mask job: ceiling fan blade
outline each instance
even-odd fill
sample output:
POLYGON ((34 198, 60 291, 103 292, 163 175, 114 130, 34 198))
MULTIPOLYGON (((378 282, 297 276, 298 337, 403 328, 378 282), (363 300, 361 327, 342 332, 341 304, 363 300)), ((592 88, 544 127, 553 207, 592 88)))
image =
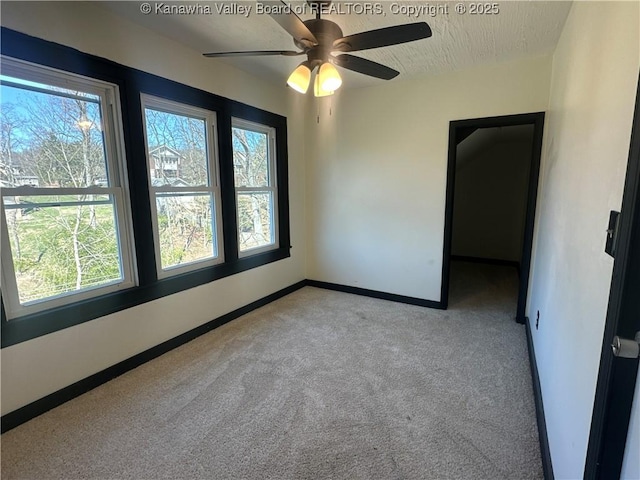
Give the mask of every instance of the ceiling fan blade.
POLYGON ((389 80, 399 75, 399 72, 393 69, 373 61, 347 54, 343 54, 332 58, 334 63, 339 66, 350 70, 370 76, 386 80, 389 80))
POLYGON ((298 16, 291 10, 290 6, 281 0, 280 3, 283 5, 277 5, 276 12, 270 14, 271 17, 285 30, 300 44, 310 47, 317 45, 319 43, 317 39, 298 16), (284 13, 279 13, 280 10, 284 13))
POLYGON ((247 51, 225 52, 220 52, 204 53, 203 56, 211 58, 222 57, 231 57, 254 56, 275 56, 279 55, 284 56, 294 56, 303 55, 305 52, 287 51, 266 51, 247 51))
POLYGON ((373 30, 363 32, 343 37, 334 41, 333 46, 334 50, 345 52, 364 50, 399 44, 427 38, 431 36, 432 32, 429 26, 426 22, 414 23, 394 26, 373 30))

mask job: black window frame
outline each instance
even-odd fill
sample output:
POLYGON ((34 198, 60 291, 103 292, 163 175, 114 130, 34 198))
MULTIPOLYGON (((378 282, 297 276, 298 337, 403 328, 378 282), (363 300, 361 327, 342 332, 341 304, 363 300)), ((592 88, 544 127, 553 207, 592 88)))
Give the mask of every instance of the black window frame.
POLYGON ((115 84, 119 87, 126 159, 135 246, 134 260, 138 271, 138 286, 8 320, 0 293, 1 349, 10 346, 73 326, 254 268, 290 257, 290 231, 289 210, 287 121, 286 117, 99 57, 2 27, 0 33, 1 55, 115 84), (216 112, 223 228, 224 262, 219 264, 161 279, 157 278, 143 121, 141 97, 142 93, 216 112), (276 181, 279 194, 277 203, 279 244, 278 248, 242 258, 238 256, 237 224, 232 145, 232 118, 238 118, 273 127, 276 133, 276 181))

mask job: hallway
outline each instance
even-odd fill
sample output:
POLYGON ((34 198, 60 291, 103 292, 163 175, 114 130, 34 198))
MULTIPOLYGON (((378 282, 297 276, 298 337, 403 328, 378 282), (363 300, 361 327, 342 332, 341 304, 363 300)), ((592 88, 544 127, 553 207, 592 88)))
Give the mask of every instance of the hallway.
POLYGON ((517 272, 514 267, 455 260, 451 264, 450 291, 450 300, 449 309, 461 310, 468 309, 493 315, 510 316, 515 320, 519 280, 517 272))

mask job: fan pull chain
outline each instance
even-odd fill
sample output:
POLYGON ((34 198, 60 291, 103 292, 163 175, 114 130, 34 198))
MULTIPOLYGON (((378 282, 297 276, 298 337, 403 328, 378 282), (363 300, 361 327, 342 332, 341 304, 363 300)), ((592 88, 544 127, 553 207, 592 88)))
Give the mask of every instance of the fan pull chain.
MULTIPOLYGON (((320 121, 321 112, 322 108, 321 103, 322 103, 321 99, 317 99, 318 101, 316 102, 317 108, 317 122, 319 125, 320 121)), ((331 118, 332 114, 333 102, 333 98, 331 97, 328 99, 329 103, 329 115, 331 118)))

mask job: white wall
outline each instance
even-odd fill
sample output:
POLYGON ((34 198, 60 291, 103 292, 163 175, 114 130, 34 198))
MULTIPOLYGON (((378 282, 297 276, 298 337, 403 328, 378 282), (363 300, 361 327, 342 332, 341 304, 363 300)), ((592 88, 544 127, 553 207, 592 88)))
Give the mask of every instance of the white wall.
POLYGON ((544 111, 548 103, 551 59, 543 57, 489 66, 453 73, 404 81, 400 79, 371 88, 341 91, 335 98, 320 102, 320 122, 317 123, 315 107, 309 119, 307 131, 307 196, 308 278, 439 301, 441 279, 449 122, 453 120, 544 111))
POLYGON ((532 319, 540 310, 540 329, 533 333, 555 479, 582 479, 600 356, 613 261, 603 250, 609 210, 620 210, 628 154, 640 54, 639 28, 640 6, 637 2, 575 2, 554 55, 549 108, 546 124, 532 276, 527 314, 532 319))
POLYGON ((111 60, 259 107, 288 117, 290 206, 292 257, 76 326, 1 350, 2 382, 2 415, 9 412, 184 332, 305 278, 304 180, 303 115, 305 107, 299 96, 291 94, 280 85, 270 85, 217 61, 204 59, 200 53, 119 18, 90 2, 2 2, 2 25, 41 38, 70 46, 111 60))
MULTIPOLYGON (((494 143, 476 153, 472 152, 470 157, 463 162, 459 161, 456 168, 455 183, 452 246, 452 254, 457 255, 520 262, 522 254, 533 134, 533 126, 529 126, 530 133, 528 141, 514 141, 494 143)), ((458 152, 466 141, 479 134, 483 135, 482 129, 475 132, 458 146, 458 152)))

